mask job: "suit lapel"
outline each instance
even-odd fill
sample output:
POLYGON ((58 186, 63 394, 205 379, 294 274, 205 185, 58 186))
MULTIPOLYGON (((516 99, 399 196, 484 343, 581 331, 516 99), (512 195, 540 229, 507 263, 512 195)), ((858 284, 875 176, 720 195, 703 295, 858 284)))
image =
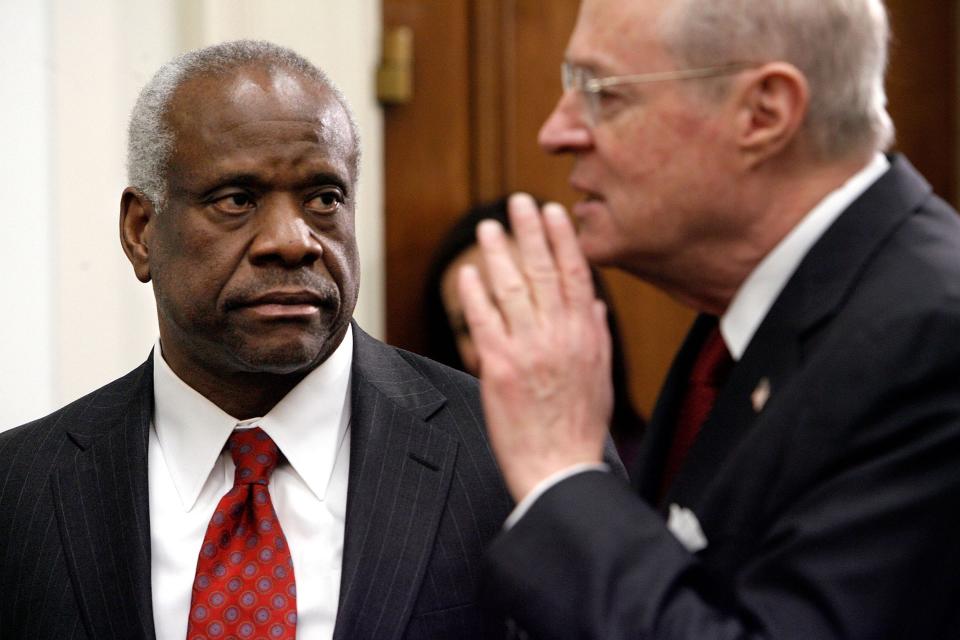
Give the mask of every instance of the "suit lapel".
POLYGON ((631 474, 640 493, 650 504, 656 505, 665 461, 674 433, 679 407, 685 391, 689 372, 713 323, 709 317, 701 315, 696 319, 671 366, 653 411, 649 425, 637 456, 637 460, 631 474))
POLYGON ((451 481, 457 449, 457 441, 429 424, 428 419, 445 404, 445 398, 394 350, 373 340, 354 325, 355 347, 352 383, 351 453, 340 603, 334 639, 402 637, 422 582, 451 481))
POLYGON ((799 337, 795 326, 777 321, 790 317, 775 314, 762 324, 742 358, 733 368, 709 416, 689 452, 682 469, 664 500, 665 504, 677 503, 684 506, 696 506, 697 500, 706 495, 711 484, 717 477, 728 456, 751 431, 766 406, 757 411, 754 405, 755 392, 762 386, 767 386, 773 398, 770 402, 775 402, 780 392, 799 369, 800 363, 799 337))
POLYGON ((76 453, 57 468, 51 477, 57 518, 69 574, 87 635, 92 638, 154 638, 150 574, 149 503, 147 480, 147 440, 152 411, 152 359, 111 387, 66 434, 76 446, 76 453))
MULTIPOLYGON (((931 195, 930 187, 902 157, 893 157, 891 168, 840 216, 809 251, 776 300, 731 374, 664 502, 695 506, 705 496, 731 452, 758 422, 758 418, 776 403, 778 396, 802 367, 805 355, 826 329, 875 253, 890 234, 931 195)), ((651 469, 642 488, 646 496, 659 478, 663 460, 672 437, 676 415, 688 374, 706 332, 703 318, 698 318, 669 375, 662 401, 658 403, 651 430, 655 432, 646 466, 651 469)))

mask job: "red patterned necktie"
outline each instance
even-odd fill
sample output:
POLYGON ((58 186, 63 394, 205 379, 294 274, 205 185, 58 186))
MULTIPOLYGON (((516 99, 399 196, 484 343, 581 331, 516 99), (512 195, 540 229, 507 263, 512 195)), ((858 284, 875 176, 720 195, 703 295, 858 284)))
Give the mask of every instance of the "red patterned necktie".
POLYGON ((705 341, 691 370, 687 389, 680 409, 673 441, 665 465, 660 490, 660 498, 664 497, 669 489, 687 454, 697 437, 702 426, 713 407, 727 373, 733 362, 717 326, 714 326, 705 341))
POLYGON ((209 524, 200 552, 192 594, 187 640, 213 640, 219 638, 248 638, 295 639, 297 618, 296 593, 292 558, 275 512, 267 486, 279 456, 279 449, 266 433, 258 427, 233 432, 228 441, 228 447, 236 466, 233 486, 221 499, 209 524))

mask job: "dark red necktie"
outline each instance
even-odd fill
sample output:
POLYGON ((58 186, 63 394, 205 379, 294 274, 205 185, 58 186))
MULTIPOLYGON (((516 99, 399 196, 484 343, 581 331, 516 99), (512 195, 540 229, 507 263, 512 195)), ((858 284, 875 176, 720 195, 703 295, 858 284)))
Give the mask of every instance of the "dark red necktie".
POLYGON ((733 362, 717 326, 714 326, 708 335, 692 368, 683 402, 679 411, 677 426, 664 469, 660 491, 660 498, 665 496, 682 465, 687 454, 697 437, 702 426, 712 409, 729 369, 733 362))
POLYGON ((236 466, 234 485, 221 499, 209 524, 199 556, 190 609, 187 640, 202 640, 233 637, 242 638, 295 639, 297 618, 296 591, 292 559, 269 494, 268 483, 279 457, 279 449, 266 433, 258 427, 234 432, 228 440, 228 447, 236 466))

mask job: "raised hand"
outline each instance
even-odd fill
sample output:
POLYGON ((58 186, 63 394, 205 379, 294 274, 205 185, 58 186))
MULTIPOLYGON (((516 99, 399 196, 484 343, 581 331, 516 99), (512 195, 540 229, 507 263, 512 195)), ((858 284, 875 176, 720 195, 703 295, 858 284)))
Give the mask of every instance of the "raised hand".
POLYGON ((590 270, 579 248, 573 226, 561 205, 547 204, 541 214, 531 196, 518 193, 510 198, 509 215, 520 256, 518 265, 511 252, 507 236, 499 222, 485 221, 478 226, 477 237, 487 269, 489 292, 475 267, 463 267, 458 282, 467 322, 479 356, 482 396, 490 440, 512 496, 519 501, 541 480, 575 464, 600 462, 612 407, 612 386, 610 378, 610 341, 604 304, 595 297, 590 270))

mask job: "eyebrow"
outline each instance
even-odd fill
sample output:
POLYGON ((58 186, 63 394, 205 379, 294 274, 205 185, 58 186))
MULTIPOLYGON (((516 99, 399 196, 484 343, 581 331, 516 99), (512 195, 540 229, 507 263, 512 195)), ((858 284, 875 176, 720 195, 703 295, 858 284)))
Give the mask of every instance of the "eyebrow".
POLYGON ((324 171, 312 174, 304 183, 302 187, 307 187, 315 185, 326 185, 331 184, 341 189, 345 195, 349 196, 352 183, 337 172, 328 172, 324 171))
MULTIPOLYGON (((268 189, 271 185, 258 174, 246 172, 239 172, 235 173, 229 173, 218 177, 212 186, 202 192, 202 197, 207 197, 219 189, 232 185, 264 190, 268 189)), ((321 185, 330 185, 335 186, 342 190, 346 196, 351 196, 351 183, 337 172, 327 171, 321 171, 312 173, 302 180, 294 184, 292 188, 298 190, 321 185)))
POLYGON ((575 60, 564 54, 562 62, 588 71, 591 73, 599 75, 613 75, 612 67, 604 61, 593 59, 585 59, 575 60))

